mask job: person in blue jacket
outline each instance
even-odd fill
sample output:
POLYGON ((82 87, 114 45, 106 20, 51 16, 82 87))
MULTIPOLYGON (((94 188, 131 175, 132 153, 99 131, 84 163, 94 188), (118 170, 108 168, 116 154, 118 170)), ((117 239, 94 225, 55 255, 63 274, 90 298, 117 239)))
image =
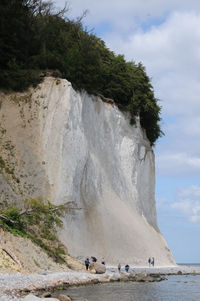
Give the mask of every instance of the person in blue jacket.
POLYGON ((88 270, 90 262, 89 263, 89 258, 86 258, 85 263, 86 270, 88 270))
POLYGON ((128 263, 125 267, 125 271, 128 272, 129 271, 129 267, 128 263))

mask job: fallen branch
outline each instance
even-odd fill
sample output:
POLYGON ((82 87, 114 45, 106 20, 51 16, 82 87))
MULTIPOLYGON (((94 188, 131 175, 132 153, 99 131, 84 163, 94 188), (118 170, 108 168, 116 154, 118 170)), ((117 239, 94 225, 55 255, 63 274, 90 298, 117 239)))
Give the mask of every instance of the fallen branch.
POLYGON ((16 263, 21 267, 22 267, 22 264, 21 263, 13 253, 6 247, 1 238, 0 239, 0 243, 2 247, 2 250, 16 263))
MULTIPOLYGON (((46 209, 43 209, 44 212, 55 212, 59 210, 66 210, 64 211, 71 210, 81 210, 84 208, 75 207, 71 207, 72 203, 75 203, 73 202, 69 202, 62 205, 58 206, 51 209, 50 208, 46 209)), ((29 209, 24 209, 23 211, 19 212, 19 216, 23 216, 22 215, 31 213, 38 210, 36 209, 38 208, 31 208, 29 209)), ((0 216, 1 218, 1 214, 0 216)))
POLYGON ((13 219, 10 219, 7 215, 3 214, 0 214, 0 218, 10 222, 14 224, 18 223, 17 222, 12 220, 13 219))
MULTIPOLYGON (((19 211, 19 216, 21 216, 25 214, 28 214, 34 212, 38 210, 38 208, 32 208, 30 209, 26 209, 20 212, 19 211)), ((42 209, 43 212, 55 212, 61 209, 61 207, 59 206, 51 209, 50 208, 46 209, 42 209)))

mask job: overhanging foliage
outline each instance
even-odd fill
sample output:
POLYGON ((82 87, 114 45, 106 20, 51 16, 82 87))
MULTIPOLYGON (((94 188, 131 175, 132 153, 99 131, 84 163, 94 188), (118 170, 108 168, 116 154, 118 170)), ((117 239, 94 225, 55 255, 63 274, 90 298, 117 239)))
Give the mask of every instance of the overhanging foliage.
POLYGON ((157 100, 154 96, 153 89, 144 68, 141 63, 137 64, 133 62, 126 62, 123 55, 116 55, 106 47, 104 42, 93 34, 84 29, 80 18, 76 20, 70 20, 64 17, 65 9, 60 12, 55 12, 51 1, 46 2, 41 0, 2 0, 0 4, 0 66, 1 70, 0 75, 0 88, 16 90, 22 90, 28 87, 30 84, 37 85, 40 80, 39 76, 40 70, 58 70, 62 77, 71 81, 74 87, 79 90, 84 89, 91 94, 100 94, 113 99, 120 109, 130 111, 132 123, 136 115, 140 115, 141 123, 152 145, 154 144, 157 138, 163 134, 159 126, 160 116, 160 107, 157 100))

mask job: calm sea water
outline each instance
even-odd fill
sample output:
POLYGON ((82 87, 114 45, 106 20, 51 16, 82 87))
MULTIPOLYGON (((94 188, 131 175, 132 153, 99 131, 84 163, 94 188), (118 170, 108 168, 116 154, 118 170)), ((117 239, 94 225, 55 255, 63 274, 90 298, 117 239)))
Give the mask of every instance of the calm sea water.
POLYGON ((195 266, 199 267, 200 265, 200 263, 177 263, 178 265, 189 266, 195 266))
POLYGON ((74 288, 70 288, 66 291, 61 292, 68 295, 74 300, 79 301, 176 301, 196 301, 200 300, 200 275, 176 275, 174 276, 167 276, 167 280, 161 282, 145 283, 128 282, 124 283, 122 282, 96 285, 92 285, 74 288))

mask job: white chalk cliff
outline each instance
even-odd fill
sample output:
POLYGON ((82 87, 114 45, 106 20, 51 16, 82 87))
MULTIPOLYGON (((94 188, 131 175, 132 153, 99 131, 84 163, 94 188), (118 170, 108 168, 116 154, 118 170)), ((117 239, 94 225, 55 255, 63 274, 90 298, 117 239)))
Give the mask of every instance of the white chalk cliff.
POLYGON ((14 170, 15 176, 0 174, 0 185, 1 199, 20 201, 27 197, 35 197, 40 196, 57 204, 68 204, 69 208, 64 220, 64 227, 60 234, 60 238, 67 247, 70 254, 76 256, 95 256, 99 258, 104 257, 107 263, 113 264, 118 262, 139 265, 146 265, 149 256, 155 256, 156 265, 174 265, 174 260, 157 226, 154 190, 155 182, 154 154, 149 142, 140 126, 138 120, 135 126, 131 126, 128 119, 116 106, 103 102, 100 98, 83 93, 76 93, 68 81, 47 77, 42 84, 26 93, 9 95, 1 94, 0 103, 1 154, 4 159, 9 161, 14 170), (7 140, 10 144, 10 149, 4 147, 7 140))

